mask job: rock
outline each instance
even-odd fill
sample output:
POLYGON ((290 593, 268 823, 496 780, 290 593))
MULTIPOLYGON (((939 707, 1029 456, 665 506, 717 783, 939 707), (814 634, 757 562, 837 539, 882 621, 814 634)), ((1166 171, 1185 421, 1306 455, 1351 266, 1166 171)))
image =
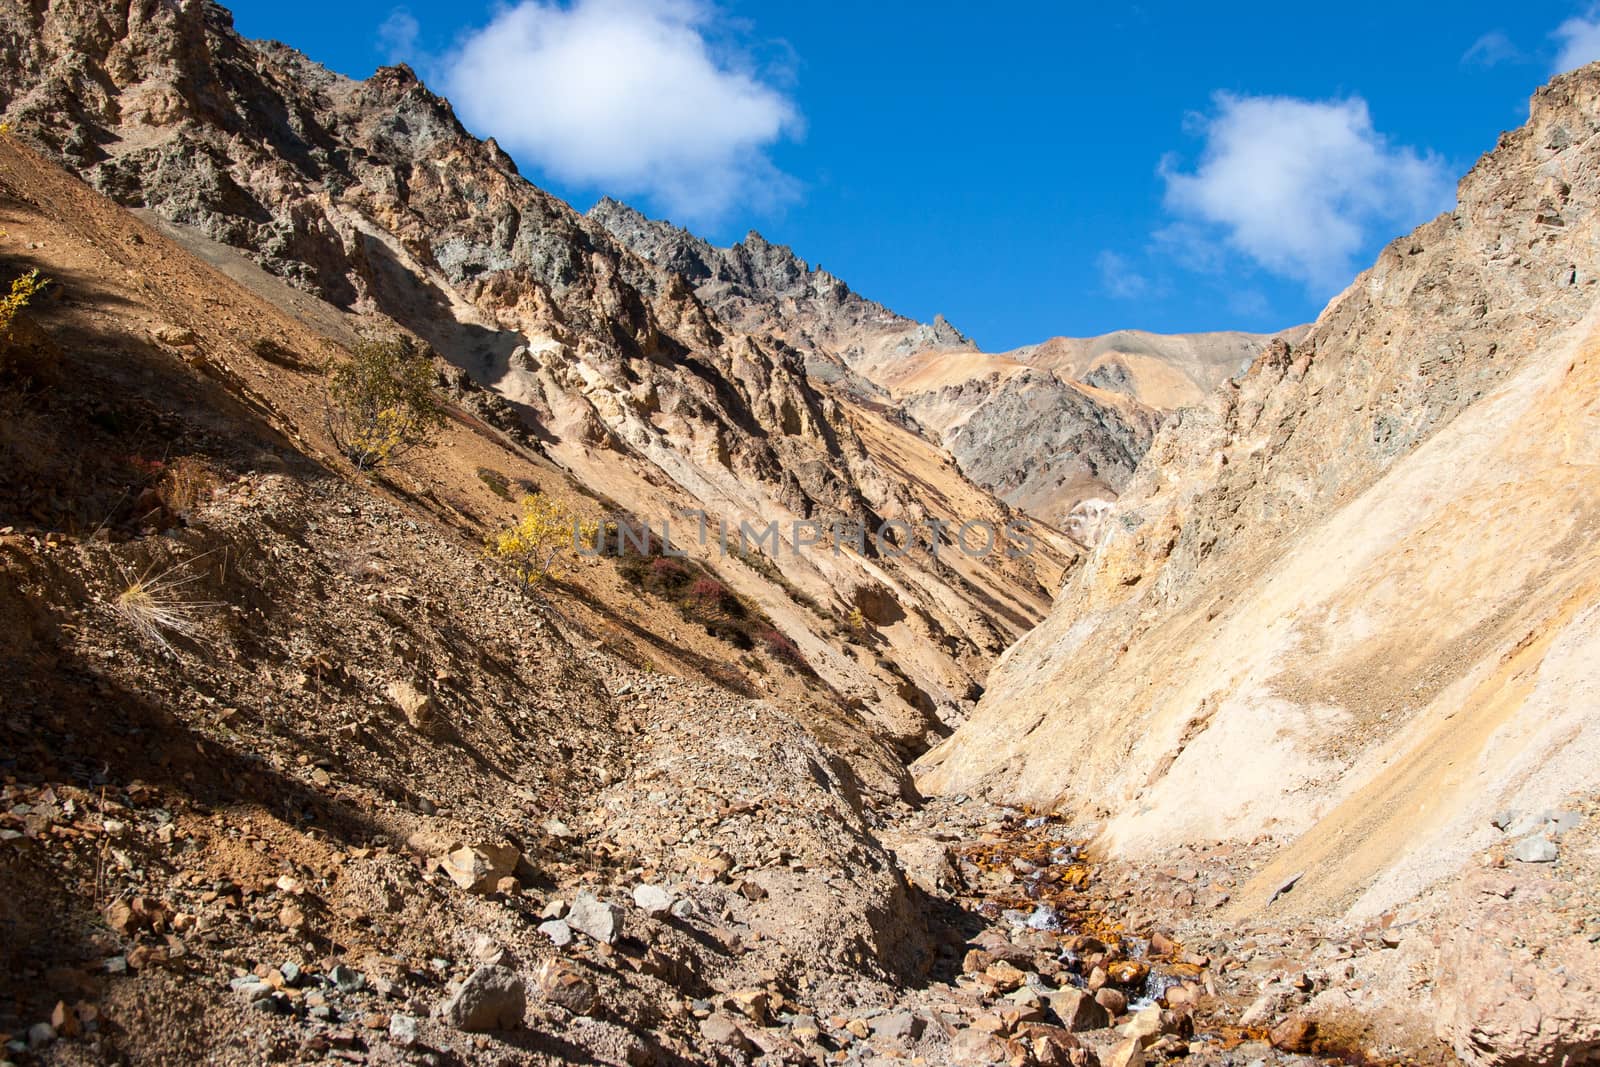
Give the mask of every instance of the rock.
POLYGON ((57 1040, 57 1033, 54 1027, 45 1021, 30 1026, 27 1032, 27 1042, 29 1050, 38 1050, 57 1040))
POLYGON ((1125 987, 1141 986, 1149 975, 1149 965, 1136 961, 1120 961, 1109 965, 1106 970, 1108 981, 1113 984, 1125 987))
POLYGON ((466 846, 449 853, 440 866, 457 886, 469 892, 484 895, 495 891, 501 879, 512 875, 521 857, 520 851, 511 845, 485 844, 466 846))
POLYGON ((754 1047, 735 1019, 725 1013, 715 1012, 700 1022, 700 1030, 705 1039, 713 1045, 745 1052, 751 1051, 754 1047))
POLYGON ((1510 851, 1511 856, 1519 862, 1532 863, 1545 863, 1554 862, 1558 859, 1559 851, 1555 843, 1547 838, 1540 836, 1532 836, 1517 842, 1510 851))
POLYGON ((656 885, 645 883, 635 887, 632 894, 635 905, 649 916, 656 917, 669 913, 675 900, 674 894, 656 885))
POLYGON ((1156 932, 1151 935, 1149 946, 1149 951, 1155 955, 1172 956, 1180 950, 1180 946, 1168 936, 1160 932, 1156 932))
POLYGON ((872 1032, 876 1035, 884 1038, 913 1041, 920 1037, 925 1027, 925 1020, 914 1014, 902 1011, 880 1016, 872 1020, 870 1024, 872 1032))
POLYGON ((399 680, 389 683, 385 693, 401 712, 410 726, 426 736, 434 736, 439 732, 440 722, 432 697, 408 681, 399 680))
POLYGON ((410 1048, 417 1044, 418 1038, 419 1021, 416 1017, 401 1013, 396 1013, 390 1016, 388 1031, 391 1041, 403 1048, 410 1048))
POLYGON ((1516 813, 1514 809, 1503 809, 1494 814, 1491 819, 1491 825, 1497 829, 1504 831, 1516 821, 1516 813))
POLYGON ((548 919, 558 919, 564 917, 568 907, 567 902, 559 898, 554 898, 546 903, 540 913, 541 918, 548 919))
POLYGON ((724 1005, 727 1008, 738 1011, 753 1020, 759 1025, 766 1025, 770 1006, 770 997, 764 989, 747 988, 735 991, 728 996, 724 1005))
POLYGON ((1270 1032, 1269 1040, 1273 1047, 1289 1052, 1303 1053, 1312 1051, 1317 1033, 1317 1023, 1302 1016, 1293 1016, 1276 1025, 1270 1032))
POLYGON ((958 1064, 980 1065, 1006 1062, 1009 1058, 1004 1044, 991 1033, 975 1028, 968 1028, 958 1032, 951 1041, 951 1061, 958 1064))
POLYGON ((164 324, 155 328, 152 332, 152 337, 160 343, 174 347, 185 347, 193 345, 197 342, 197 335, 188 328, 172 324, 164 324))
POLYGON ((569 946, 574 940, 573 932, 567 922, 559 919, 552 919, 539 924, 538 928, 539 932, 545 935, 556 947, 561 948, 569 946))
POLYGON ((1136 1013, 1119 1031, 1125 1036, 1137 1040, 1147 1047, 1163 1035, 1186 1036, 1192 1032, 1192 1023, 1187 1015, 1182 1014, 1155 1006, 1151 1006, 1136 1013))
POLYGON ((475 940, 473 950, 473 956, 478 963, 512 968, 516 965, 513 957, 505 948, 492 938, 484 934, 480 934, 475 940))
POLYGON ((594 1010, 597 1000, 597 991, 592 983, 573 968, 571 964, 559 959, 548 959, 541 965, 535 976, 535 987, 540 998, 545 1001, 559 1006, 577 1015, 588 1015, 594 1010))
POLYGON ((1137 1039, 1131 1039, 1116 1047, 1106 1062, 1106 1067, 1144 1067, 1146 1060, 1143 1043, 1137 1039))
POLYGON ((521 1029, 526 1009, 526 993, 524 981, 518 974, 505 968, 481 965, 469 976, 460 989, 443 1007, 443 1015, 447 1022, 459 1029, 470 1032, 521 1029))
POLYGON ((1026 979, 1026 973, 1010 963, 1003 960, 991 964, 983 970, 982 978, 990 987, 1000 992, 1009 992, 1022 986, 1026 979))
POLYGON ((603 944, 611 944, 615 942, 622 926, 622 914, 620 908, 601 901, 590 892, 579 892, 571 907, 565 921, 571 929, 603 944))
POLYGON ((1073 1033, 1105 1028, 1111 1025, 1113 1014, 1087 991, 1078 989, 1065 989, 1048 994, 1047 999, 1050 1007, 1067 1031, 1073 1033))
POLYGON ((789 1022, 789 1031, 791 1036, 802 1043, 809 1043, 817 1041, 821 1035, 821 1030, 814 1016, 801 1014, 794 1016, 789 1022))
POLYGON ((359 992, 365 988, 366 984, 365 976, 342 964, 334 967, 328 972, 328 977, 342 993, 351 994, 359 992))
POLYGON ((1018 1027, 1015 1034, 1017 1040, 1025 1045, 1037 1067, 1086 1067, 1093 1056, 1071 1033, 1060 1027, 1028 1022, 1018 1027))
POLYGON ((1094 998, 1109 1014, 1113 1019, 1126 1011, 1128 1002, 1126 995, 1119 990, 1106 986, 1094 992, 1094 998))

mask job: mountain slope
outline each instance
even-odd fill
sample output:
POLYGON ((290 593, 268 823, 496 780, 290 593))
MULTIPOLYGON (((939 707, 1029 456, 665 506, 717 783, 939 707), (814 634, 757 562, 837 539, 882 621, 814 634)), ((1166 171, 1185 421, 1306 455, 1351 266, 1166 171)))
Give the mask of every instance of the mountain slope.
POLYGON ((963 483, 934 447, 911 442, 893 466, 915 466, 944 491, 917 495, 863 443, 892 432, 871 409, 848 410, 810 384, 793 350, 740 332, 707 311, 678 275, 645 264, 559 201, 526 182, 492 141, 480 143, 406 68, 388 68, 360 84, 331 74, 284 46, 243 41, 223 8, 204 2, 106 8, 4 6, 3 110, 14 127, 120 203, 150 212, 193 249, 215 255, 216 243, 240 249, 267 270, 343 309, 392 321, 423 339, 459 370, 479 413, 537 450, 632 520, 692 529, 699 511, 731 525, 779 523, 785 543, 736 558, 697 543, 685 546, 770 617, 836 700, 866 710, 897 747, 920 752, 960 717, 995 654, 1043 613, 1066 546, 1045 541, 1031 558, 932 558, 930 538, 904 557, 851 550, 794 552, 794 522, 925 525, 927 519, 1010 521, 1010 510, 963 483), (861 602, 884 603, 869 644, 850 640, 843 623, 861 602))
POLYGON ((1591 761, 1600 700, 1570 672, 1594 650, 1596 489, 1595 310, 1600 274, 1600 68, 1561 77, 1534 98, 1529 124, 1510 134, 1460 183, 1458 208, 1392 244, 1295 345, 1276 343, 1243 378, 1163 428, 1083 566, 1072 575, 1049 620, 1006 654, 975 719, 918 765, 923 786, 1061 803, 1105 820, 1104 843, 1140 855, 1183 841, 1270 836, 1286 851, 1239 899, 1241 910, 1265 905, 1279 875, 1305 874, 1280 910, 1375 915, 1454 869, 1493 838, 1492 809, 1555 804, 1566 789, 1596 787, 1591 761), (1570 774, 1533 775, 1538 764, 1565 767, 1570 774))

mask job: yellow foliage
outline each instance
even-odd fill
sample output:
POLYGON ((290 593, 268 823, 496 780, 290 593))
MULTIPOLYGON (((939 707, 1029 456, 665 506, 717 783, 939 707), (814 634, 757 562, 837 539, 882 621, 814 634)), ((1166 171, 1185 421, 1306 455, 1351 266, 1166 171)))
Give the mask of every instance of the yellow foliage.
POLYGON ((513 525, 497 532, 486 540, 486 554, 511 565, 521 578, 530 585, 537 584, 547 577, 559 577, 557 566, 564 553, 575 553, 577 543, 593 541, 598 529, 597 522, 577 518, 563 502, 544 494, 535 494, 522 498, 522 517, 513 525))
POLYGON ((866 632, 870 625, 863 612, 859 607, 855 607, 849 614, 847 618, 847 623, 850 629, 857 632, 866 632))
POLYGON ((7 333, 16 314, 26 307, 48 284, 48 279, 42 278, 38 270, 34 269, 14 279, 11 285, 9 294, 0 299, 0 338, 7 333))
POLYGON ((408 450, 429 444, 446 422, 435 388, 435 373, 429 356, 401 340, 364 340, 346 359, 336 363, 329 369, 327 420, 328 431, 339 449, 359 471, 390 464, 408 450))

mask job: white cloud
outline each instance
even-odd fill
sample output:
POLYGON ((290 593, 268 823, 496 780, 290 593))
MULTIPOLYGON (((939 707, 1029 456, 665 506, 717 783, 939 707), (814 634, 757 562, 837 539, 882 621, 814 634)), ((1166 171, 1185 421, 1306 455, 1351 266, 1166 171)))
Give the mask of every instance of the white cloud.
POLYGON ((377 33, 377 48, 384 55, 387 63, 411 62, 417 54, 420 25, 406 8, 395 8, 379 27, 377 33))
POLYGON ((1392 144, 1374 129, 1365 100, 1314 101, 1283 97, 1243 97, 1219 92, 1214 98, 1215 114, 1194 120, 1206 143, 1193 173, 1180 172, 1169 159, 1162 163, 1167 208, 1185 221, 1205 226, 1218 238, 1272 272, 1303 282, 1318 296, 1347 284, 1373 239, 1402 231, 1451 205, 1454 186, 1443 162, 1435 155, 1392 144))
POLYGON ((466 39, 443 63, 442 86, 470 127, 495 139, 521 160, 563 182, 592 187, 621 197, 644 196, 682 222, 710 222, 740 202, 765 207, 792 197, 798 185, 774 166, 765 151, 780 139, 798 134, 802 123, 793 101, 758 75, 746 55, 714 47, 709 37, 725 28, 715 24, 713 8, 701 0, 522 0, 466 39))
POLYGON ((1096 257, 1096 268, 1100 275, 1102 287, 1107 294, 1117 299, 1136 300, 1148 296, 1152 288, 1149 280, 1135 269, 1126 257, 1110 250, 1104 250, 1096 257))
POLYGON ((1552 34, 1561 41, 1561 46, 1552 73, 1557 74, 1566 72, 1600 59, 1600 7, 1591 7, 1584 16, 1577 16, 1567 19, 1552 34))
POLYGON ((1483 34, 1468 48, 1461 58, 1461 64, 1490 68, 1505 62, 1522 60, 1522 52, 1505 32, 1499 30, 1495 30, 1483 34))

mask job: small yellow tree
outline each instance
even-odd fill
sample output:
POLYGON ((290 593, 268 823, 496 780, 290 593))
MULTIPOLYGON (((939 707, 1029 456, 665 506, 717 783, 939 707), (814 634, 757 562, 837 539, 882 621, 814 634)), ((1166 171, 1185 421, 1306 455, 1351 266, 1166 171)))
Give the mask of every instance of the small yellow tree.
POLYGON ((9 294, 0 299, 0 339, 9 334, 10 325, 16 314, 25 308, 48 284, 48 279, 42 278, 37 268, 14 279, 11 284, 9 294))
POLYGON ((558 564, 564 553, 575 552, 575 541, 592 542, 598 529, 597 522, 578 519, 564 503, 546 494, 531 494, 522 499, 522 515, 517 523, 499 531, 486 540, 487 554, 510 565, 527 584, 535 585, 547 577, 559 577, 558 564))
POLYGON ((444 424, 444 412, 435 388, 435 375, 430 358, 407 341, 396 339, 369 339, 359 343, 348 358, 335 362, 329 369, 327 427, 336 446, 358 470, 368 470, 391 463, 411 449, 428 445, 444 424))

